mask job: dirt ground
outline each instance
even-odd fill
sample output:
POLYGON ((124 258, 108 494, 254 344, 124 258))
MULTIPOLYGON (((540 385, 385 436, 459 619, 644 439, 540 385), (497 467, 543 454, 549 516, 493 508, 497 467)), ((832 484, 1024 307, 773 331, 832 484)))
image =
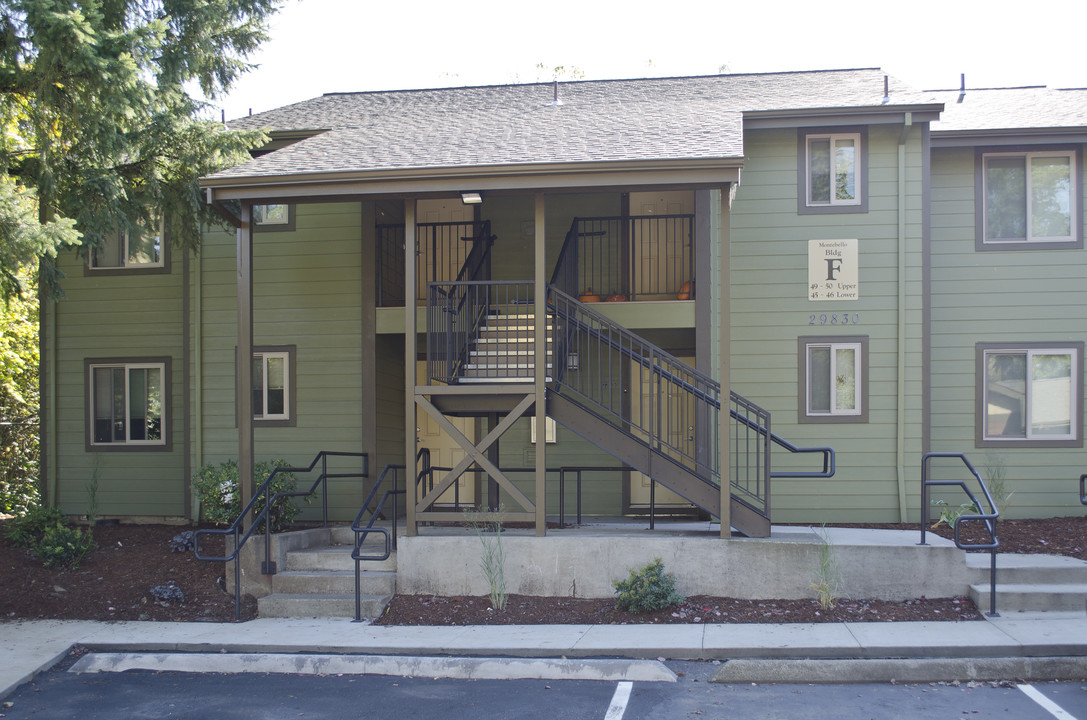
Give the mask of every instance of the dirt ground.
MULTIPOLYGON (((197 561, 192 554, 171 552, 170 539, 186 528, 162 525, 101 525, 93 530, 98 547, 77 570, 64 572, 45 569, 28 551, 0 542, 0 618, 7 620, 42 618, 67 619, 181 621, 233 621, 234 613, 233 597, 222 590, 223 563, 197 561), (185 602, 156 600, 150 589, 172 582, 183 592, 185 602)), ((442 597, 398 595, 379 622, 388 625, 614 623, 826 622, 845 621, 966 620, 980 617, 968 598, 919 598, 899 604, 859 599, 841 600, 833 610, 821 609, 814 600, 767 600, 747 601, 716 597, 691 597, 682 605, 661 612, 638 614, 617 610, 611 599, 544 598, 512 595, 504 611, 492 610, 486 597, 442 597)), ((1087 560, 1087 516, 1040 520, 1009 520, 998 523, 1002 552, 1060 554, 1087 560)), ((249 597, 243 606, 243 620, 255 617, 256 603, 249 597)), ((859 526, 917 530, 917 525, 867 525, 859 526)), ((223 547, 202 543, 202 553, 220 553, 223 547)))

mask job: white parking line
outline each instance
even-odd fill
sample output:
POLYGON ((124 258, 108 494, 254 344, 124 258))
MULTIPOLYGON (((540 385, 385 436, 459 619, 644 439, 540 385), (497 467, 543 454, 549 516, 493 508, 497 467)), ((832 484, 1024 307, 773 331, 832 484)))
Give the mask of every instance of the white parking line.
POLYGON ((625 712, 632 689, 632 682, 625 681, 618 684, 606 714, 604 720, 621 720, 625 712))
POLYGON ((1061 720, 1076 720, 1076 718, 1041 693, 1031 685, 1018 685, 1017 688, 1055 717, 1061 720))

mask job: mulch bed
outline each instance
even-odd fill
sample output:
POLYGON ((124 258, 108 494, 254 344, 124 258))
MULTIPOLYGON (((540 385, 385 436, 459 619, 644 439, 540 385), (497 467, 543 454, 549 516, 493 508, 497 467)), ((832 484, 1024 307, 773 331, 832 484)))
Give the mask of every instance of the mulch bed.
MULTIPOLYGON (((46 569, 28 551, 0 542, 0 619, 9 620, 44 618, 57 619, 190 621, 233 621, 234 599, 222 589, 223 563, 197 561, 190 553, 171 553, 169 542, 183 527, 163 525, 102 525, 93 530, 98 547, 77 570, 65 572, 46 569), (153 587, 173 581, 184 593, 184 602, 161 602, 149 593, 153 587)), ((966 598, 918 599, 900 603, 864 600, 842 600, 833 610, 821 609, 814 600, 747 600, 694 596, 681 605, 660 612, 635 614, 616 609, 612 600, 512 596, 505 610, 493 610, 487 597, 445 597, 399 595, 378 623, 382 624, 429 625, 573 623, 577 624, 884 621, 976 619, 980 614, 966 598)), ((1087 516, 1039 520, 1009 520, 998 523, 1002 552, 1060 554, 1087 560, 1087 516)), ((853 524, 857 527, 919 530, 917 525, 853 524)), ((243 619, 255 618, 256 602, 248 597, 243 604, 243 619)), ((221 541, 200 545, 203 553, 222 553, 221 541)), ((948 529, 941 527, 935 532, 948 537, 948 529)))

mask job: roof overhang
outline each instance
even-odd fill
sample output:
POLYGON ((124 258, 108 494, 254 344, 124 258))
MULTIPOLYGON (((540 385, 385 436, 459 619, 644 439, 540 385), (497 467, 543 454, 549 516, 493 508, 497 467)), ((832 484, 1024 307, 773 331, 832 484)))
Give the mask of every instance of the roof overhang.
POLYGON ((1087 143, 1087 128, 1082 127, 1066 128, 1050 128, 1006 129, 943 131, 934 130, 931 134, 931 147, 961 147, 1031 145, 1087 143))
POLYGON ((801 127, 816 127, 859 124, 876 125, 903 124, 907 113, 911 115, 912 123, 931 122, 936 121, 944 107, 942 103, 849 108, 838 107, 819 109, 772 110, 766 111, 744 111, 743 118, 745 129, 771 129, 801 127))
POLYGON ((395 195, 402 196, 458 193, 464 189, 493 193, 558 192, 611 188, 668 187, 681 188, 718 187, 739 181, 743 160, 739 158, 713 158, 709 159, 672 159, 611 162, 586 162, 464 167, 400 168, 367 171, 248 176, 212 176, 201 179, 200 186, 207 189, 209 203, 237 200, 317 200, 332 197, 395 195))

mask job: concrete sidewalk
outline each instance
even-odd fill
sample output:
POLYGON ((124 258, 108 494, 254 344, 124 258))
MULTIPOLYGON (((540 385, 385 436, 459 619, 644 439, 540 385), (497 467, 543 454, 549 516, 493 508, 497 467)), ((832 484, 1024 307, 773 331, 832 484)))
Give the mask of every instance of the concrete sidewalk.
MULTIPOLYGON (((259 619, 243 623, 190 623, 55 621, 0 622, 0 698, 65 657, 74 644, 96 651, 270 654, 320 653, 324 654, 494 658, 654 658, 733 661, 732 669, 748 668, 764 681, 816 681, 829 669, 851 665, 820 665, 797 675, 806 665, 797 660, 834 661, 878 660, 858 667, 884 668, 871 677, 857 678, 852 670, 845 678, 871 680, 925 676, 919 668, 929 663, 940 679, 979 679, 988 672, 1027 680, 1030 674, 1087 678, 1087 620, 1082 613, 1017 613, 981 621, 943 622, 785 624, 467 626, 455 627, 383 627, 337 619, 259 619), (904 675, 903 663, 916 672, 904 675)), ((750 674, 727 681, 753 681, 750 674)), ((841 672, 834 670, 831 675, 842 681, 841 672)))

